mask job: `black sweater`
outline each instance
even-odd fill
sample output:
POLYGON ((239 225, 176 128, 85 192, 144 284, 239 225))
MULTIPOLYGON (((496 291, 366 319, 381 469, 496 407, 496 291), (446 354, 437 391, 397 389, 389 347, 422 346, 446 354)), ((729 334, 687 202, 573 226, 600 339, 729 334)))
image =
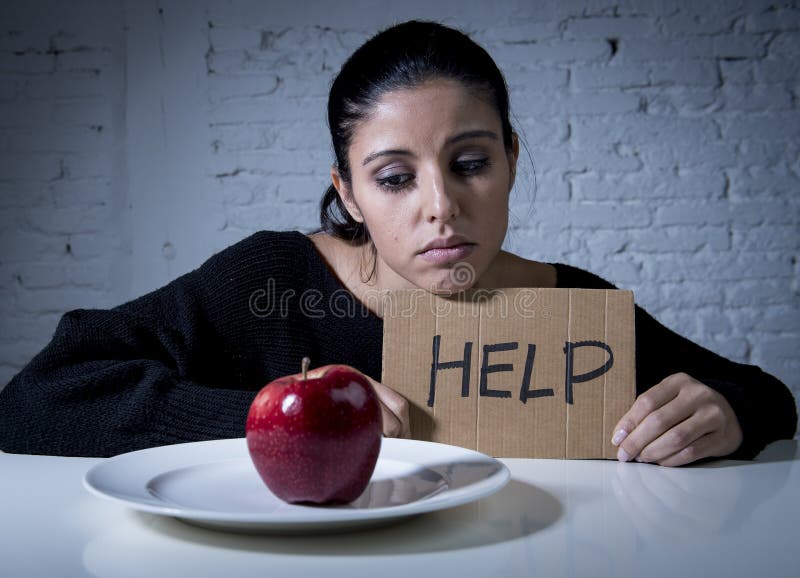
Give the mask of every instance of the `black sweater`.
MULTIPOLYGON (((277 377, 297 373, 301 357, 308 355, 315 366, 337 363, 350 365, 381 381, 383 320, 367 311, 339 282, 307 236, 297 231, 262 231, 218 253, 197 269, 152 292, 110 310, 75 310, 64 314, 50 343, 0 392, 0 448, 5 452, 81 456, 108 456, 156 445, 243 436, 247 410, 258 389, 277 377), (306 314, 326 306, 353 312, 353 316, 306 314)), ((685 372, 721 392, 732 405, 744 433, 744 443, 731 457, 752 458, 770 441, 794 436, 797 418, 793 396, 781 382, 756 367, 733 363, 673 333, 636 307, 637 395, 674 372, 685 372)), ((557 263, 557 287, 614 288, 604 280, 579 269, 557 263)))

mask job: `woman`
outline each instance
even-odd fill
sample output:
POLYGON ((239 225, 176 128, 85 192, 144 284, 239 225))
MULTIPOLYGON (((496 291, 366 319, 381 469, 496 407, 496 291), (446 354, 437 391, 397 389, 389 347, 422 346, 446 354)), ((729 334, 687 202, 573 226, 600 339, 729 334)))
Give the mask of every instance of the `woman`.
MULTIPOLYGON (((389 289, 420 288, 447 295, 470 287, 613 287, 594 275, 568 266, 532 262, 502 250, 519 145, 510 122, 506 82, 489 55, 463 34, 434 23, 408 22, 381 32, 358 49, 344 65, 330 91, 328 114, 336 161, 321 207, 322 228, 310 236, 294 231, 257 233, 214 256, 199 268, 156 291, 110 310, 77 310, 64 315, 51 342, 0 394, 0 449, 13 452, 106 456, 150 446, 243 435, 246 412, 254 395, 269 380, 297 372, 298 360, 307 355, 318 365, 342 363, 356 367, 372 379, 383 405, 385 435, 408 436, 408 408, 403 396, 380 380, 382 327, 380 306, 370 295, 389 289), (342 298, 349 305, 365 305, 368 315, 343 316, 342 298), (311 294, 324 309, 311 316, 304 301, 311 294), (451 274, 457 265, 475 273, 467 281, 451 274)), ((795 434, 796 414, 792 396, 783 384, 755 367, 732 363, 674 334, 637 307, 637 400, 613 430, 620 459, 679 465, 712 456, 753 457, 770 441, 795 434), (669 350, 673 366, 658 354, 669 350)))

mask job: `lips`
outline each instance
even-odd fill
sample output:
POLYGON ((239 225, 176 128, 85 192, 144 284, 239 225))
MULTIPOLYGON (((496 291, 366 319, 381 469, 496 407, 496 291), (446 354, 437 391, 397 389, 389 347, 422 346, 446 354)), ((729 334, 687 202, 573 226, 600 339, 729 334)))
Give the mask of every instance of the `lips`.
POLYGON ((461 236, 455 236, 437 239, 428 244, 424 250, 417 254, 420 258, 434 265, 448 265, 465 259, 474 251, 476 244, 461 236))
POLYGON ((444 237, 435 239, 427 244, 418 254, 422 254, 433 249, 445 249, 465 245, 473 246, 475 244, 465 237, 460 235, 454 235, 449 237, 444 237))

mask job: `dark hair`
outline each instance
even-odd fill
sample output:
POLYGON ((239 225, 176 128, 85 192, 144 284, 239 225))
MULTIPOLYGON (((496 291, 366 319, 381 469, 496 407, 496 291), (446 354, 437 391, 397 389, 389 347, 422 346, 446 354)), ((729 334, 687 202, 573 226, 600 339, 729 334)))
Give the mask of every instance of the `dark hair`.
MULTIPOLYGON (((372 37, 354 52, 345 63, 332 84, 328 101, 328 119, 336 165, 342 180, 349 185, 351 177, 347 155, 356 126, 372 109, 384 93, 395 90, 412 88, 434 78, 446 78, 456 80, 488 97, 497 110, 501 121, 503 142, 508 150, 512 147, 512 129, 509 118, 509 97, 505 79, 490 55, 480 46, 461 31, 428 21, 409 21, 389 28, 372 37)), ((364 245, 371 240, 365 224, 354 220, 347 211, 335 188, 331 184, 320 202, 321 230, 356 245, 364 245)), ((372 244, 373 258, 376 250, 372 244)))

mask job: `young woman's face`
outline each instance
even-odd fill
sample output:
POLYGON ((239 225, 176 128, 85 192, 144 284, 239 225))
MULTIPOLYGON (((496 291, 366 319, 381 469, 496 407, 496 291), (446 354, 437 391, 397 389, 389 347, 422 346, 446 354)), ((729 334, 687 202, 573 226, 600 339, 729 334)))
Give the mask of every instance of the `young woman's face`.
POLYGON ((354 219, 365 222, 377 250, 377 284, 379 289, 420 288, 437 293, 452 293, 473 286, 499 253, 507 230, 509 193, 513 183, 518 149, 515 137, 513 150, 509 152, 504 146, 499 115, 491 104, 455 81, 437 79, 415 88, 386 93, 371 112, 355 129, 349 153, 351 180, 349 187, 332 171, 334 183, 354 219), (462 247, 446 251, 422 252, 432 241, 450 238, 459 235, 462 247))

